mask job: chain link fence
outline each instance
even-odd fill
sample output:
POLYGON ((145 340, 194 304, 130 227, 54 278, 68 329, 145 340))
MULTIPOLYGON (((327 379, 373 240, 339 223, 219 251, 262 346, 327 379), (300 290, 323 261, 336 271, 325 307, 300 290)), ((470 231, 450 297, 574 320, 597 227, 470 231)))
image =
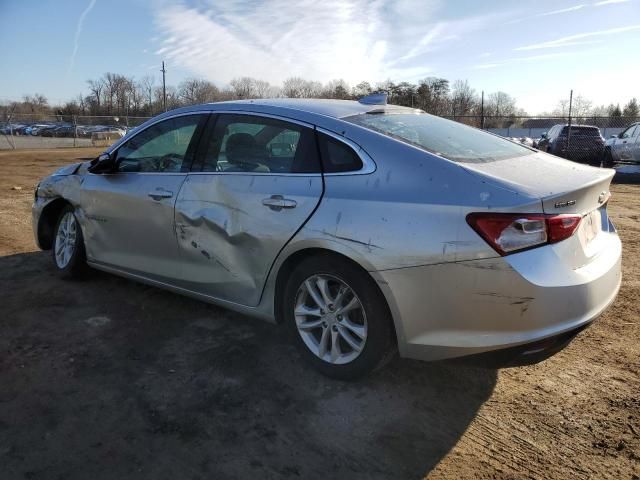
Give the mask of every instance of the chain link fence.
MULTIPOLYGON (((640 121, 640 117, 611 117, 593 116, 567 117, 462 115, 445 117, 484 130, 562 157, 582 162, 609 166, 615 162, 640 162, 640 126, 635 134, 619 140, 610 137, 629 133, 628 126, 640 121), (617 142, 621 148, 616 147, 617 142)), ((0 149, 23 149, 69 147, 106 147, 123 136, 130 130, 146 121, 149 117, 115 116, 76 116, 33 114, 6 114, 0 121, 0 149)))
POLYGON ((37 114, 9 114, 0 119, 0 149, 28 149, 70 147, 106 147, 125 135, 128 131, 145 122, 150 117, 114 116, 76 116, 37 114))

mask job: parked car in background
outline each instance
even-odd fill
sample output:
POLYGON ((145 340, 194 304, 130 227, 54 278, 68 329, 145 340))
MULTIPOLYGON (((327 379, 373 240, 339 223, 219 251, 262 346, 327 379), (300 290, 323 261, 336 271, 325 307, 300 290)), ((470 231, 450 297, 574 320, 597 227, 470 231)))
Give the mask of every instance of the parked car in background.
POLYGON ((640 121, 630 125, 618 135, 613 135, 605 141, 604 160, 604 165, 610 167, 618 163, 640 163, 640 121))
POLYGON ((125 136, 126 132, 122 129, 115 127, 106 127, 102 126, 93 130, 90 135, 92 144, 95 146, 107 146, 119 139, 125 136))
POLYGON ((568 125, 559 124, 554 126, 547 132, 542 134, 541 138, 538 142, 538 149, 557 156, 582 163, 597 165, 601 163, 604 150, 604 140, 598 127, 589 125, 571 125, 570 132, 568 125))
POLYGON ((360 101, 279 99, 227 102, 186 107, 157 116, 114 144, 94 161, 65 166, 36 186, 32 223, 38 246, 51 251, 54 268, 64 277, 79 276, 86 265, 188 295, 275 322, 283 322, 305 358, 322 373, 339 378, 356 378, 383 364, 397 348, 403 357, 432 360, 482 354, 497 355, 504 364, 535 363, 562 349, 615 299, 621 280, 621 243, 606 211, 613 170, 578 165, 464 125, 409 108, 386 105, 386 96, 378 95, 360 101))
POLYGON ((32 135, 43 136, 54 136, 48 133, 58 128, 59 125, 53 124, 52 125, 48 125, 40 127, 36 129, 32 129, 32 135))
POLYGON ((47 137, 73 137, 76 128, 72 125, 57 125, 50 128, 40 130, 40 136, 47 137))

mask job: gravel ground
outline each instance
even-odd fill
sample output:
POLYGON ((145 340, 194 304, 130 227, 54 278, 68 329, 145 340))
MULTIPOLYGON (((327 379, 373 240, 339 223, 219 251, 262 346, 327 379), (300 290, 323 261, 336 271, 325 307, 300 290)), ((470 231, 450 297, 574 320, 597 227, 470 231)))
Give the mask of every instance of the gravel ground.
POLYGON ((30 210, 34 183, 52 170, 79 157, 96 156, 98 149, 60 149, 0 153, 0 479, 85 479, 364 478, 481 478, 504 479, 537 478, 591 478, 640 479, 640 306, 640 186, 614 185, 610 212, 624 242, 623 285, 615 304, 564 351, 539 365, 497 371, 439 363, 425 363, 396 359, 386 369, 357 383, 333 382, 308 369, 285 339, 280 328, 189 299, 97 272, 84 282, 63 282, 54 276, 49 252, 38 252, 31 237, 30 210))

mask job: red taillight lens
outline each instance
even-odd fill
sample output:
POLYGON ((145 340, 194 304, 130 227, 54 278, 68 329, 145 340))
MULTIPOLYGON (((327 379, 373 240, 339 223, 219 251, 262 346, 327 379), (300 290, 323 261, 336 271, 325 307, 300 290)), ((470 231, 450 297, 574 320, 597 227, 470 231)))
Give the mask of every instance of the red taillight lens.
POLYGON ((582 217, 578 215, 555 215, 547 217, 547 220, 549 243, 556 243, 572 236, 580 224, 582 217))
POLYGON ((581 216, 577 215, 516 214, 506 213, 472 213, 466 216, 468 224, 495 250, 500 254, 504 255, 546 244, 559 242, 571 236, 580 224, 581 216))

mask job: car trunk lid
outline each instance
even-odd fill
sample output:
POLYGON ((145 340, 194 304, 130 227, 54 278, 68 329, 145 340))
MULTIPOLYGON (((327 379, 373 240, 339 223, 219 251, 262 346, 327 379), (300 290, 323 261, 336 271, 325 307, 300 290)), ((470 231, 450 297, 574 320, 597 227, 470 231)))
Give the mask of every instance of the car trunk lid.
POLYGON ((609 169, 595 168, 561 159, 538 151, 531 155, 509 159, 478 163, 461 163, 468 170, 478 174, 491 183, 514 192, 536 197, 541 199, 543 212, 553 214, 576 214, 585 215, 605 204, 610 195, 609 186, 616 171, 609 169))

